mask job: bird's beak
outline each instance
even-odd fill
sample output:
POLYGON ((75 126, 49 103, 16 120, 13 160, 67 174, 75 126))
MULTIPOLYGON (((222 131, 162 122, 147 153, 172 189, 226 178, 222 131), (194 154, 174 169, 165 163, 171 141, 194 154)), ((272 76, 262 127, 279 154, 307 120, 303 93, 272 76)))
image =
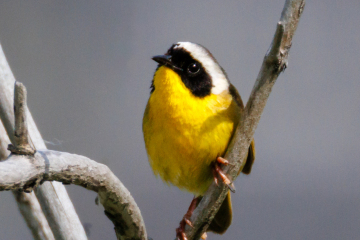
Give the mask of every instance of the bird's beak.
POLYGON ((155 55, 157 56, 153 56, 152 59, 162 65, 172 65, 171 62, 171 56, 169 55, 155 55))
POLYGON ((153 59, 153 60, 157 62, 161 65, 164 65, 175 70, 179 70, 182 71, 184 70, 174 65, 171 60, 171 56, 169 55, 157 55, 151 58, 153 59))

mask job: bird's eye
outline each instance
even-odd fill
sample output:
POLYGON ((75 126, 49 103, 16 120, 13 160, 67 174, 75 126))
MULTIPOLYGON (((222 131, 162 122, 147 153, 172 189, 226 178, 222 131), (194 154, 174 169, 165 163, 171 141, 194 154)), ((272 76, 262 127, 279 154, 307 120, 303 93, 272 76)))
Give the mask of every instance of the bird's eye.
POLYGON ((194 75, 200 72, 200 65, 197 63, 192 63, 188 66, 187 70, 189 74, 194 75))

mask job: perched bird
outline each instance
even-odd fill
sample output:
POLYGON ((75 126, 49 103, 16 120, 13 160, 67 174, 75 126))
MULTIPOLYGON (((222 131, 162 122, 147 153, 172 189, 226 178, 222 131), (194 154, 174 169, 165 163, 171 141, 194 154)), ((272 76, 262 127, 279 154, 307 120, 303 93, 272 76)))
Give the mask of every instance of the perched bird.
MULTIPOLYGON (((185 224, 192 225, 188 220, 199 201, 212 182, 220 178, 226 182, 226 177, 221 171, 221 165, 228 163, 223 157, 242 115, 244 107, 241 99, 236 89, 229 81, 226 74, 208 50, 201 45, 189 42, 179 42, 172 45, 168 51, 163 55, 154 56, 152 59, 159 63, 152 80, 150 97, 146 107, 143 119, 143 133, 149 162, 155 174, 160 176, 166 182, 193 193, 195 197, 177 230, 178 239, 186 239, 184 232, 185 224)), ((208 230, 220 234, 226 231, 231 223, 232 216, 231 201, 229 192, 219 211, 216 215, 208 230)), ((255 149, 253 140, 249 148, 246 164, 240 169, 244 174, 249 174, 255 158, 255 149)))

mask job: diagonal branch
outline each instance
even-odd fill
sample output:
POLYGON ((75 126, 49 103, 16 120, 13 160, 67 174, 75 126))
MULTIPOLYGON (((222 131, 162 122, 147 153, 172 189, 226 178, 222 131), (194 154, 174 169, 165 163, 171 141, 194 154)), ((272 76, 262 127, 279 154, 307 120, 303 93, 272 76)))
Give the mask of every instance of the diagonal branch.
MULTIPOLYGON (((13 193, 19 209, 27 225, 31 231, 34 240, 54 240, 54 237, 49 225, 43 213, 40 205, 34 193, 30 193, 20 192, 16 190, 13 193)), ((10 151, 7 151, 7 146, 9 145, 10 141, 4 128, 0 120, 0 161, 5 160, 8 156, 10 151)))
MULTIPOLYGON (((73 154, 44 150, 39 150, 34 156, 26 155, 12 155, 5 161, 0 163, 0 190, 10 190, 19 189, 27 191, 41 184, 45 185, 47 181, 57 181, 67 184, 71 183, 82 186, 99 194, 100 201, 105 208, 106 215, 113 221, 118 239, 146 239, 146 230, 139 210, 130 194, 109 168, 85 157, 73 154)), ((265 57, 254 87, 244 111, 244 115, 238 127, 225 157, 232 163, 224 170, 233 181, 240 169, 244 166, 246 154, 261 115, 272 88, 279 74, 286 68, 288 53, 291 46, 291 41, 294 34, 305 3, 305 0, 287 0, 272 43, 265 57)), ((218 210, 228 190, 224 183, 219 186, 213 184, 204 196, 190 219, 194 228, 186 227, 186 233, 189 239, 198 239, 207 228, 218 210)), ((10 137, 14 136, 13 116, 7 113, 8 105, 6 96, 4 101, 0 102, 0 114, 10 137)), ((37 149, 43 149, 44 145, 38 131, 35 130, 40 143, 33 143, 37 149)), ((61 227, 55 226, 53 230, 56 236, 61 235, 61 227)), ((0 101, 9 89, 5 89, 0 87, 0 101)), ((43 199, 44 190, 41 194, 37 193, 38 198, 43 199)), ((46 213, 52 212, 46 207, 52 207, 49 205, 44 207, 46 213)), ((52 218, 48 213, 49 224, 53 223, 52 218)), ((30 121, 29 127, 34 127, 34 122, 30 121)), ((63 235, 57 239, 65 239, 63 235)), ((54 225, 60 223, 55 221, 54 225)), ((5 84, 7 88, 10 86, 5 84)))
MULTIPOLYGON (((87 240, 87 237, 83 227, 65 188, 62 184, 55 182, 54 183, 46 182, 35 191, 36 196, 40 204, 54 235, 57 240, 73 239, 82 240, 87 240)), ((14 102, 14 87, 15 79, 6 60, 0 44, 0 117, 12 144, 15 144, 14 123, 15 118, 13 110, 14 102)), ((30 136, 31 141, 36 149, 46 149, 44 142, 28 109, 25 109, 28 120, 29 138, 30 136)))
POLYGON ((27 225, 31 231, 34 240, 53 240, 55 239, 50 227, 43 213, 40 205, 34 193, 29 193, 21 192, 14 190, 13 194, 17 202, 18 207, 21 213, 25 220, 27 225))
POLYGON ((121 182, 106 165, 101 164, 83 156, 62 152, 46 150, 39 150, 34 156, 12 155, 5 161, 0 163, 0 191, 7 190, 27 190, 47 181, 58 181, 64 184, 75 184, 98 193, 100 202, 105 208, 105 213, 114 224, 117 238, 123 240, 131 239, 136 240, 147 240, 145 225, 139 209, 130 193, 121 182))
MULTIPOLYGON (((276 31, 270 47, 265 56, 259 73, 245 109, 244 114, 227 151, 225 157, 231 163, 224 170, 233 182, 236 178, 239 171, 245 164, 245 159, 247 155, 249 146, 251 141, 272 88, 279 74, 287 68, 288 55, 291 45, 293 36, 297 27, 300 17, 305 5, 305 0, 286 0, 285 5, 280 20, 277 25, 276 31)), ((198 206, 195 210, 190 220, 193 224, 193 227, 186 226, 186 234, 189 239, 199 239, 206 230, 217 212, 227 193, 228 189, 223 183, 218 186, 213 183, 208 189, 198 206)))

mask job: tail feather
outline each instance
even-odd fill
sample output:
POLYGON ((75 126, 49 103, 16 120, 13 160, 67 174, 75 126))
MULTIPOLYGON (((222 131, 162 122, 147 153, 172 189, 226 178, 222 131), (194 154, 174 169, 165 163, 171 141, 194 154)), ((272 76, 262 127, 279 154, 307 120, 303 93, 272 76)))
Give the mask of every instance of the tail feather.
POLYGON ((228 228, 231 224, 232 218, 232 211, 231 200, 230 191, 228 191, 228 193, 226 197, 219 210, 215 216, 208 229, 208 231, 211 231, 218 234, 223 234, 228 228))
POLYGON ((255 144, 253 139, 252 141, 249 148, 247 159, 245 165, 241 171, 242 173, 246 174, 250 174, 252 167, 253 164, 255 160, 255 144))
MULTIPOLYGON (((228 228, 231 224, 232 220, 232 207, 231 200, 230 191, 228 191, 227 195, 219 210, 215 216, 208 229, 208 231, 211 231, 218 234, 223 234, 228 228)), ((255 160, 255 145, 254 140, 253 140, 250 145, 247 158, 245 165, 241 171, 245 174, 250 174, 252 166, 255 160)))

